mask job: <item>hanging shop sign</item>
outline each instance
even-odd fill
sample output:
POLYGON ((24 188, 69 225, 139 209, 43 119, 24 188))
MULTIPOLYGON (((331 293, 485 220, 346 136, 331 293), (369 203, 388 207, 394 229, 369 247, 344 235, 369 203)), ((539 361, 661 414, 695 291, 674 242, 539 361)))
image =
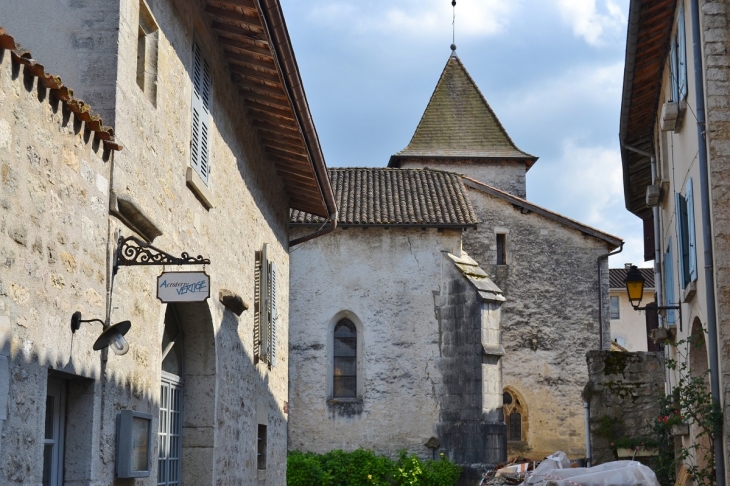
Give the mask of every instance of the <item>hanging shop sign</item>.
POLYGON ((204 272, 193 271, 195 272, 163 272, 157 279, 157 297, 162 303, 185 302, 199 302, 204 301, 210 297, 210 276, 204 272))

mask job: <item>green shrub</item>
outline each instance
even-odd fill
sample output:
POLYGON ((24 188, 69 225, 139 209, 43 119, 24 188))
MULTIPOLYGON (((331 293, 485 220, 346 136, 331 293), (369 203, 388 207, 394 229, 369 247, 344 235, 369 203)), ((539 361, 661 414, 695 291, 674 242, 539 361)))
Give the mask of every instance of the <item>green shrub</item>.
POLYGON ((331 451, 325 454, 304 453, 299 451, 293 451, 289 453, 287 465, 287 486, 404 486, 408 485, 429 486, 454 486, 460 475, 460 467, 451 462, 442 455, 440 459, 423 461, 415 455, 409 455, 403 450, 396 461, 384 456, 379 456, 368 450, 359 449, 352 452, 344 452, 340 450, 331 451))

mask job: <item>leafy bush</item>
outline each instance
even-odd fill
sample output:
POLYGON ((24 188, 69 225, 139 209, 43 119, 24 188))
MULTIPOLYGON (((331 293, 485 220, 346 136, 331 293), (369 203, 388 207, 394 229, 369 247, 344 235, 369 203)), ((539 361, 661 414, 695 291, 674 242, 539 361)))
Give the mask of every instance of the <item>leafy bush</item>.
POLYGON ((429 460, 423 461, 415 455, 409 455, 403 450, 396 461, 384 456, 379 456, 368 450, 359 449, 352 452, 336 450, 324 454, 304 453, 296 450, 289 453, 287 467, 287 486, 403 486, 407 485, 430 486, 454 486, 460 475, 460 467, 451 462, 442 455, 440 459, 435 461, 429 460))

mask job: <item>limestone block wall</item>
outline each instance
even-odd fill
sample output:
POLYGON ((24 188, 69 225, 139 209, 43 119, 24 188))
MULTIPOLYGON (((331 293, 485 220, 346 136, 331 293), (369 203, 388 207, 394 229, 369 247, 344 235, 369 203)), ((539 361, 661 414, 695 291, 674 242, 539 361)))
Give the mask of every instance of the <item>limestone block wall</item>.
POLYGON ((115 87, 117 68, 116 54, 118 41, 119 9, 127 1, 59 1, 49 2, 45 0, 5 0, 0 11, 0 25, 6 29, 45 66, 47 72, 61 75, 64 84, 73 88, 75 96, 92 105, 96 113, 101 115, 106 125, 115 126, 115 87))
MULTIPOLYGON (((400 448, 430 459, 432 452, 424 445, 430 438, 438 435, 438 425, 443 418, 438 395, 445 385, 443 365, 444 351, 453 335, 440 326, 437 314, 440 293, 448 290, 440 287, 441 278, 453 263, 442 256, 442 252, 451 252, 460 247, 461 232, 413 229, 351 228, 342 229, 297 247, 291 255, 290 400, 289 448, 323 453, 333 449, 353 450, 362 447, 395 456, 400 448), (343 316, 358 324, 362 352, 358 372, 360 399, 350 403, 333 402, 328 386, 328 331, 343 316)), ((478 327, 471 337, 480 340, 478 327)), ((473 400, 476 405, 480 399, 475 390, 473 400)), ((466 332, 459 336, 466 340, 466 332)))
POLYGON ((485 349, 492 351, 500 348, 500 301, 484 301, 468 278, 464 278, 454 265, 446 265, 442 281, 438 312, 438 327, 442 334, 439 365, 442 377, 435 389, 440 399, 440 419, 436 429, 442 450, 447 451, 451 459, 465 467, 462 479, 478 480, 483 466, 491 467, 506 460, 506 430, 502 413, 501 366, 499 354, 486 354, 485 349))
POLYGON ((658 352, 636 352, 628 353, 604 351, 589 351, 586 356, 588 367, 589 379, 585 394, 590 404, 590 421, 593 464, 599 464, 616 460, 611 445, 614 440, 624 438, 638 438, 650 436, 650 427, 659 415, 659 402, 664 396, 664 376, 663 355, 658 352))
POLYGON ((0 484, 40 484, 42 477, 45 397, 49 372, 54 370, 76 375, 71 391, 84 418, 69 419, 69 428, 81 427, 85 432, 69 443, 69 454, 78 454, 77 460, 69 463, 67 479, 69 484, 89 477, 99 465, 98 454, 92 452, 92 444, 103 428, 99 412, 98 392, 104 387, 127 397, 130 405, 136 406, 149 399, 152 391, 139 388, 130 380, 102 380, 107 368, 106 358, 91 349, 101 329, 97 324, 84 324, 79 332, 71 334, 70 319, 73 311, 81 311, 86 318, 103 318, 106 311, 107 253, 107 204, 109 193, 111 154, 106 154, 81 123, 44 89, 39 89, 34 77, 25 77, 23 68, 12 63, 10 53, 0 50, 0 262, 0 429, 0 484))
MULTIPOLYGON (((84 427, 90 434, 82 449, 67 450, 68 461, 87 456, 87 465, 64 465, 82 483, 113 484, 115 475, 115 418, 120 409, 133 409, 153 415, 153 431, 158 431, 163 327, 169 307, 156 299, 155 282, 163 267, 122 267, 115 279, 109 321, 131 320, 130 350, 124 357, 90 350, 99 326, 88 324, 72 336, 68 327, 72 311, 80 309, 85 317, 105 318, 111 263, 117 236, 136 234, 108 212, 113 193, 132 202, 163 232, 152 244, 174 256, 185 252, 210 258, 211 298, 202 304, 175 307, 182 328, 184 347, 183 479, 190 484, 284 484, 287 440, 289 259, 287 198, 273 165, 265 159, 243 111, 198 2, 164 1, 147 2, 159 28, 157 92, 153 103, 136 82, 137 37, 140 1, 116 1, 118 37, 113 60, 114 93, 115 134, 124 149, 107 158, 75 116, 53 109, 54 103, 12 71, 9 53, 2 53, 2 117, 0 123, 0 151, 6 152, 2 162, 2 233, 0 282, 0 328, 8 337, 8 373, 3 375, 0 355, 0 406, 2 410, 4 378, 8 377, 8 419, 3 428, 16 427, 0 444, 0 467, 9 482, 39 482, 45 403, 48 370, 53 366, 69 374, 61 376, 89 398, 82 406, 93 411, 84 427), (192 43, 195 36, 211 58, 212 89, 210 148, 211 174, 208 189, 215 207, 204 206, 185 183, 189 162, 192 43), (269 259, 277 265, 277 365, 253 364, 255 253, 269 243, 269 259), (235 291, 251 308, 238 317, 217 301, 220 289, 235 291), (267 424, 267 472, 257 472, 258 424, 267 424)), ((79 63, 62 62, 54 73, 70 80, 79 63)), ((106 77, 88 75, 84 81, 104 86, 106 77)), ((157 462, 152 460, 152 478, 157 474, 157 462)), ((92 35, 107 35, 101 26, 92 35)), ((24 44, 22 32, 15 39, 24 44)))
POLYGON ((485 183, 506 192, 522 198, 526 198, 526 164, 522 161, 493 159, 488 161, 471 159, 460 159, 456 160, 444 159, 413 158, 402 160, 400 164, 401 168, 419 168, 426 167, 458 173, 485 183))
POLYGON ((584 358, 587 351, 599 348, 599 311, 604 313, 604 337, 609 340, 610 330, 608 316, 608 269, 604 261, 602 282, 598 281, 597 258, 608 253, 606 243, 540 215, 523 211, 500 199, 470 188, 469 194, 478 216, 483 221, 476 231, 470 230, 464 234, 464 248, 487 272, 504 293, 507 300, 502 307, 502 340, 506 353, 503 359, 503 385, 517 392, 524 400, 523 428, 527 433, 524 441, 509 442, 510 455, 520 454, 538 459, 562 449, 572 457, 583 457, 585 453, 585 438, 581 392, 587 379, 584 358), (507 265, 496 265, 496 232, 506 233, 507 265), (599 283, 605 288, 603 303, 598 302, 599 283))
POLYGON ((724 412, 724 444, 726 455, 725 472, 730 479, 730 461, 727 457, 730 446, 730 314, 730 243, 728 239, 730 232, 730 197, 727 190, 728 186, 727 175, 730 169, 730 115, 727 100, 730 95, 730 34, 728 27, 730 20, 730 5, 725 1, 707 0, 701 3, 701 9, 703 62, 706 69, 705 80, 708 149, 712 214, 716 295, 717 302, 718 354, 720 358, 721 390, 724 412))
MULTIPOLYGON (((126 149, 116 157, 112 191, 130 197, 164 232, 154 243, 175 255, 185 251, 210 257, 211 299, 208 303, 211 332, 215 339, 216 369, 215 390, 206 391, 216 396, 210 419, 215 424, 213 448, 213 478, 218 481, 256 485, 257 426, 263 419, 267 424, 268 462, 266 484, 285 484, 286 416, 284 409, 288 396, 288 224, 288 201, 273 164, 266 160, 242 108, 242 102, 232 83, 215 36, 208 29, 208 20, 197 1, 159 1, 147 3, 158 27, 156 103, 152 103, 136 82, 139 1, 122 2, 120 10, 116 134, 126 149), (212 81, 210 143, 210 175, 207 187, 214 207, 208 210, 185 183, 190 158, 192 45, 195 38, 209 59, 212 81), (263 362, 253 366, 254 283, 255 253, 266 243, 270 244, 268 256, 277 266, 278 294, 278 364, 270 370, 263 362), (227 310, 216 299, 221 288, 239 294, 252 307, 238 318, 227 310)), ((159 270, 134 268, 118 275, 117 285, 129 291, 116 312, 130 314, 149 324, 160 337, 165 308, 154 297, 152 285, 159 270)), ((159 351, 149 359, 159 364, 159 351)))

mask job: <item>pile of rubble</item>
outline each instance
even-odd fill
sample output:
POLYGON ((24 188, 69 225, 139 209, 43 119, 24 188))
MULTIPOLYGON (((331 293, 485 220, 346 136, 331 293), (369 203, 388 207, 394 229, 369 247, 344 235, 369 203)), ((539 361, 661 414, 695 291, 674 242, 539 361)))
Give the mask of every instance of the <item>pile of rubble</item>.
POLYGON ((578 463, 570 461, 565 453, 559 451, 541 461, 535 461, 525 458, 519 457, 498 465, 493 469, 484 473, 480 485, 500 486, 504 485, 541 486, 660 486, 654 473, 650 468, 636 461, 616 461, 603 464, 593 467, 581 467, 578 463))

